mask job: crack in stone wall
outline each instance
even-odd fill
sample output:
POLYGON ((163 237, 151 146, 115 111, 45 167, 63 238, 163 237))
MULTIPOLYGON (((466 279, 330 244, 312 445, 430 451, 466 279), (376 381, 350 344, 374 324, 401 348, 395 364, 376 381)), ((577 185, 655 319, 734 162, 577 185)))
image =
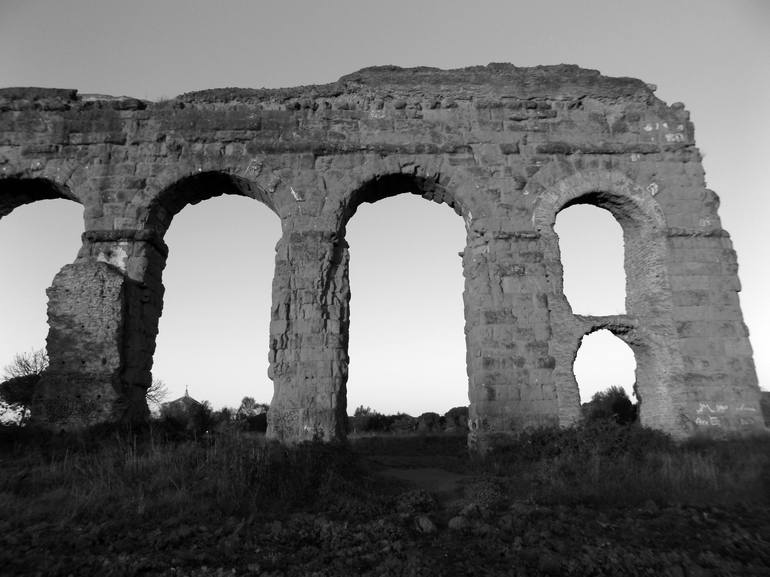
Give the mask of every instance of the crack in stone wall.
POLYGON ((162 274, 169 251, 162 239, 173 217, 186 206, 224 193, 247 196, 268 206, 281 220, 282 236, 276 248, 270 328, 269 375, 275 386, 267 434, 288 444, 307 439, 335 440, 345 435, 350 285, 345 231, 359 204, 407 192, 450 206, 466 224, 467 238, 463 261, 471 445, 481 449, 531 426, 568 425, 580 419, 579 399, 572 366, 582 336, 606 327, 632 347, 636 357, 642 422, 679 436, 760 430, 759 393, 750 343, 738 301, 737 256, 718 218, 718 196, 707 188, 689 114, 681 104, 665 105, 644 82, 565 65, 528 68, 494 64, 457 70, 381 68, 365 69, 327 85, 274 90, 218 89, 185 94, 165 102, 151 103, 129 98, 83 99, 73 90, 0 88, 0 218, 19 205, 45 198, 68 198, 84 205, 83 245, 72 265, 66 265, 49 290, 49 351, 52 361, 38 396, 37 421, 68 429, 101 421, 142 419, 163 298, 162 274), (610 317, 574 316, 563 293, 560 254, 553 226, 558 211, 578 202, 609 209, 624 229, 627 288, 626 314, 610 317))

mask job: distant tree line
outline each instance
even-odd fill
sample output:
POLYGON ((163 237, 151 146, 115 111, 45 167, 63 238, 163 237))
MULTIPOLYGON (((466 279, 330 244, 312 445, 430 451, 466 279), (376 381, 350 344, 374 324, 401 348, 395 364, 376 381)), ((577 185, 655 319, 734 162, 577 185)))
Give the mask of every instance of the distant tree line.
POLYGON ((217 435, 226 431, 239 431, 253 433, 265 433, 267 428, 267 413, 270 405, 258 402, 252 397, 245 396, 242 400, 240 406, 236 409, 225 407, 219 410, 213 410, 208 401, 199 402, 188 398, 161 404, 158 415, 154 420, 154 424, 171 437, 197 437, 217 435))
POLYGON ((393 433, 397 434, 418 433, 437 433, 441 432, 458 433, 468 432, 468 407, 455 407, 443 415, 433 412, 427 412, 415 417, 402 413, 386 415, 363 405, 355 409, 353 416, 348 418, 347 428, 349 433, 393 433))

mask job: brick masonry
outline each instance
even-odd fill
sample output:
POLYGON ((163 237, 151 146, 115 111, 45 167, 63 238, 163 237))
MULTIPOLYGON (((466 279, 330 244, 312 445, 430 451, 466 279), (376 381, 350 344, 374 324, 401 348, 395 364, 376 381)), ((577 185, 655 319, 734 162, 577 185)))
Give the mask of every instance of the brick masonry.
POLYGON ((41 423, 66 429, 103 421, 142 419, 163 298, 162 272, 168 252, 163 237, 173 217, 187 205, 221 194, 243 194, 267 205, 281 221, 283 234, 276 248, 269 358, 275 392, 269 415, 269 436, 287 443, 316 438, 328 440, 344 437, 350 287, 345 227, 359 204, 407 192, 451 206, 466 225, 467 243, 463 255, 471 446, 483 448, 530 426, 569 425, 579 420, 579 394, 572 367, 582 336, 605 327, 629 344, 636 356, 642 423, 682 436, 763 430, 752 352, 739 304, 736 255, 717 215, 718 197, 708 189, 688 112, 682 104, 665 105, 644 82, 565 65, 518 68, 505 63, 454 70, 386 67, 367 68, 327 85, 272 90, 218 89, 185 94, 165 102, 81 95, 72 89, 0 88, 0 218, 20 205, 46 198, 67 198, 84 205, 83 245, 74 263, 63 268, 49 290, 49 368, 40 386, 35 414, 41 423), (562 291, 562 270, 554 221, 561 208, 584 202, 610 210, 624 230, 627 285, 626 314, 608 317, 575 316, 562 291))

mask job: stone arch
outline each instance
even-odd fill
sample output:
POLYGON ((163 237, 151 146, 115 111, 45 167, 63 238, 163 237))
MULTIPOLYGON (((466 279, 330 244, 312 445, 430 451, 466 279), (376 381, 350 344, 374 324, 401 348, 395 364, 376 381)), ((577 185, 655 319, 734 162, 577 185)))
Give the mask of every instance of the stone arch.
MULTIPOLYGON (((110 413, 109 409, 103 412, 98 407, 102 398, 98 392, 93 403, 83 397, 82 382, 71 374, 89 370, 88 362, 83 356, 79 335, 84 335, 91 332, 91 327, 85 327, 77 313, 78 300, 88 300, 87 290, 80 290, 86 283, 76 288, 68 281, 84 253, 82 246, 80 252, 64 263, 46 291, 48 298, 47 308, 48 328, 46 343, 49 365, 36 386, 32 410, 32 419, 37 422, 53 421, 58 425, 66 428, 69 423, 81 424, 88 421, 95 412, 101 412, 102 417, 110 413)), ((0 220, 18 207, 39 201, 60 199, 72 201, 82 206, 86 203, 67 186, 47 178, 35 177, 10 177, 0 179, 0 220)), ((99 360, 103 359, 101 346, 89 350, 99 360)), ((86 240, 86 233, 80 233, 77 240, 86 240)))
MULTIPOLYGON (((413 242, 422 237, 426 243, 434 244, 432 239, 424 235, 430 224, 439 224, 433 221, 433 204, 423 202, 422 198, 437 204, 443 204, 452 209, 453 214, 443 208, 439 209, 442 214, 435 217, 443 217, 442 223, 451 229, 453 241, 448 245, 444 242, 441 259, 448 258, 451 262, 445 264, 442 270, 450 270, 456 274, 450 282, 462 282, 461 269, 456 254, 464 246, 466 241, 462 221, 455 216, 463 216, 464 210, 453 191, 439 183, 438 179, 409 173, 388 173, 375 176, 362 183, 346 198, 347 202, 342 220, 343 231, 341 235, 345 242, 345 248, 350 243, 354 252, 354 268, 358 271, 363 270, 361 257, 368 256, 372 253, 361 254, 355 245, 354 237, 349 234, 348 224, 355 219, 360 206, 365 203, 375 204, 385 199, 399 197, 409 197, 410 202, 391 206, 390 210, 398 206, 398 213, 390 214, 392 227, 398 229, 405 220, 414 225, 414 213, 424 217, 417 221, 417 227, 408 227, 409 232, 421 234, 410 241, 409 246, 405 247, 389 235, 381 247, 387 258, 391 255, 404 261, 398 261, 405 265, 403 269, 389 267, 389 275, 403 279, 404 283, 411 286, 408 290, 410 299, 430 298, 434 302, 438 302, 442 295, 435 298, 426 296, 441 290, 437 287, 433 290, 424 290, 416 287, 421 279, 416 282, 408 282, 413 280, 406 271, 406 264, 411 261, 409 257, 420 253, 419 246, 426 246, 421 242, 413 242), (458 234, 463 234, 462 240, 457 239, 458 234), (451 265, 452 269, 447 269, 447 265, 451 265), (413 245, 418 250, 412 250, 413 245), (418 291, 423 294, 413 294, 418 291), (413 213, 411 219, 409 213, 413 213)), ((392 341, 393 347, 405 344, 425 346, 420 339, 433 328, 430 328, 442 313, 433 309, 427 300, 424 310, 425 316, 420 320, 413 317, 406 319, 403 314, 396 313, 402 308, 393 305, 407 294, 407 286, 395 291, 398 295, 379 295, 376 308, 389 307, 394 311, 394 318, 399 324, 408 322, 423 335, 410 340, 408 336, 405 342, 400 338, 401 332, 399 327, 397 340, 392 341)), ((448 363, 451 367, 451 373, 444 372, 446 379, 441 380, 453 383, 452 392, 455 405, 468 405, 464 338, 463 329, 454 326, 450 334, 459 339, 463 339, 462 344, 454 340, 452 350, 456 351, 459 347, 459 353, 453 356, 457 363, 462 363, 462 369, 453 363, 448 363)), ((374 359, 369 359, 369 362, 361 362, 370 352, 380 347, 371 347, 372 341, 368 339, 373 334, 365 334, 364 326, 356 321, 349 349, 355 354, 354 362, 355 382, 360 384, 363 371, 361 367, 368 366, 370 371, 379 364, 374 359), (361 345, 369 340, 367 347, 361 345)), ((355 283, 357 279, 360 284, 351 284, 351 294, 358 295, 353 304, 354 320, 362 319, 359 297, 364 293, 361 287, 367 283, 360 275, 350 282, 355 283)), ((442 352, 432 352, 429 347, 423 349, 418 363, 429 370, 432 365, 436 369, 435 360, 442 352)), ((403 348, 397 354, 399 359, 392 366, 402 365, 407 366, 418 360, 414 357, 410 357, 411 352, 403 348)), ((456 324, 459 319, 457 315, 463 314, 459 299, 440 310, 453 310, 451 321, 456 324)), ((404 402, 407 398, 414 401, 417 397, 409 397, 410 392, 402 390, 400 395, 390 394, 391 402, 397 401, 404 402)), ((440 409, 435 404, 439 399, 435 396, 431 399, 423 398, 423 402, 430 400, 432 406, 421 409, 423 411, 431 411, 440 409)), ((383 325, 377 327, 378 336, 384 334, 390 339, 395 333, 392 327, 383 333, 383 325)), ((446 292, 456 299, 463 290, 453 283, 451 292, 446 292)), ((362 235, 361 223, 355 223, 358 234, 355 238, 361 242, 366 234, 362 235)), ((368 312, 373 310, 371 296, 375 293, 367 291, 368 312)), ((373 210, 367 217, 378 219, 379 210, 373 210)), ((379 269, 380 258, 368 261, 377 263, 379 269)), ((378 365, 382 370, 389 370, 383 365, 378 365)), ((444 411, 452 408, 451 405, 444 407, 444 411)), ((376 404, 377 408, 381 410, 381 404, 376 404)), ((394 393, 399 386, 393 386, 394 393)), ((391 406, 389 410, 399 409, 391 406)), ((407 234, 403 230, 399 235, 407 234)), ((423 260, 424 264, 432 265, 423 260)), ((442 391, 449 390, 446 386, 442 391)), ((352 402, 352 397, 346 400, 352 402)), ((366 399, 366 405, 371 402, 366 399)), ((429 342, 436 342, 435 338, 429 342)), ((428 254, 427 249, 424 254, 428 254)))
POLYGON ((641 250, 628 250, 630 292, 623 322, 632 327, 627 334, 650 358, 642 421, 667 431, 761 430, 754 357, 740 310, 736 255, 718 218, 716 197, 707 189, 687 110, 660 102, 641 80, 608 77, 575 67, 520 68, 497 64, 460 70, 374 68, 349 75, 330 85, 274 90, 225 89, 188 93, 169 103, 150 104, 123 98, 79 97, 73 90, 14 88, 0 90, 0 124, 4 127, 0 166, 1 178, 43 177, 75 187, 83 203, 87 230, 76 263, 66 266, 52 287, 62 322, 57 325, 68 355, 50 389, 81 390, 95 410, 74 393, 59 395, 67 414, 51 413, 52 423, 85 423, 122 417, 126 400, 142 397, 154 319, 160 314, 160 273, 166 250, 162 237, 172 216, 187 203, 205 198, 217 188, 248 195, 253 182, 269 195, 281 214, 283 234, 277 250, 271 328, 271 360, 278 400, 271 414, 273 436, 291 442, 314 437, 335 438, 339 427, 339 389, 344 380, 347 301, 344 226, 358 202, 379 196, 377 180, 406 193, 421 179, 450 187, 467 225, 467 242, 463 257, 467 336, 472 419, 482 435, 506 437, 528 427, 567 423, 579 408, 563 378, 586 324, 608 320, 576 317, 563 297, 558 249, 552 230, 553 216, 568 203, 591 202, 612 210, 641 250), (609 132, 596 124, 602 117, 608 119, 609 132))
POLYGON ((81 200, 66 186, 45 178, 30 178, 10 177, 0 179, 0 219, 8 215, 15 209, 20 206, 42 200, 61 199, 70 200, 82 204, 81 200))
POLYGON ((380 200, 406 193, 414 194, 439 204, 446 204, 457 214, 466 219, 469 212, 455 192, 440 182, 440 175, 428 176, 406 173, 390 173, 371 176, 361 181, 359 185, 345 198, 339 220, 339 232, 344 238, 345 226, 362 203, 374 203, 380 200))
MULTIPOLYGON (((447 189, 441 175, 361 170, 350 181, 329 179, 329 186, 338 202, 323 205, 324 217, 306 224, 295 218, 293 230, 285 230, 278 247, 273 295, 270 362, 275 391, 268 419, 268 437, 292 443, 312 439, 344 439, 347 416, 347 391, 350 287, 348 274, 349 252, 345 237, 346 225, 360 204, 406 193, 412 193, 449 206, 462 216, 467 214, 455 191, 447 189)), ((296 198, 299 210, 304 207, 296 198)))
POLYGON ((626 280, 624 262, 624 249, 623 232, 619 223, 609 211, 591 204, 580 204, 563 208, 557 215, 554 229, 557 233, 562 269, 563 292, 574 312, 579 314, 600 315, 625 314, 626 280))
MULTIPOLYGON (((669 406, 679 406, 681 402, 681 359, 676 343, 676 334, 672 327, 662 326, 666 319, 660 319, 655 323, 646 322, 623 315, 612 317, 595 317, 577 316, 579 331, 586 335, 604 329, 608 330, 631 348, 636 362, 635 380, 640 412, 640 419, 643 425, 654 426, 663 418, 674 419, 669 406)), ((679 421, 665 420, 663 429, 675 434, 680 433, 676 427, 679 421)))
MULTIPOLYGON (((575 353, 575 357, 573 360, 573 373, 577 382, 577 376, 574 370, 574 365, 577 360, 577 356, 585 343, 585 338, 600 332, 605 331, 609 332, 619 342, 624 344, 631 352, 634 358, 634 371, 635 375, 638 366, 637 355, 639 352, 639 342, 629 338, 629 332, 630 328, 621 322, 608 322, 606 323, 593 323, 587 327, 586 332, 580 337, 578 347, 575 353)), ((590 397, 584 396, 581 391, 581 404, 590 401, 590 397)))
MULTIPOLYGON (((421 175, 416 173, 399 173, 377 174, 363 181, 346 197, 343 211, 340 219, 339 236, 343 244, 345 253, 344 265, 347 270, 348 264, 346 230, 347 225, 354 216, 359 206, 364 203, 373 204, 381 200, 405 194, 419 196, 429 201, 439 204, 444 204, 464 220, 464 224, 468 224, 469 212, 462 202, 455 190, 442 184, 440 175, 430 176, 421 175)), ((349 322, 345 326, 346 331, 345 348, 347 361, 348 336, 349 322)), ((354 286, 347 290, 348 295, 356 290, 354 286)), ((347 367, 344 375, 347 377, 347 367)))
POLYGON ((125 252, 127 257, 122 268, 127 276, 125 294, 126 301, 125 362, 123 373, 125 380, 136 388, 144 390, 150 385, 152 362, 163 304, 164 289, 161 276, 170 250, 163 240, 174 216, 189 204, 195 204, 217 196, 228 194, 243 196, 255 199, 277 214, 271 198, 265 191, 246 179, 232 174, 216 171, 205 171, 184 177, 172 183, 153 195, 144 209, 139 221, 142 228, 132 234, 125 252))
MULTIPOLYGON (((559 180, 540 194, 534 208, 532 219, 534 226, 545 242, 546 258, 550 266, 553 289, 557 298, 563 297, 563 278, 561 272, 561 260, 554 225, 558 212, 575 204, 590 204, 609 211, 623 229, 625 252, 624 262, 626 271, 626 310, 629 315, 643 314, 651 295, 670 296, 667 268, 667 230, 663 211, 650 193, 617 171, 596 171, 576 172, 559 180)), ((657 307, 669 304, 671 296, 655 303, 657 307)))
POLYGON ((637 360, 637 386, 642 400, 640 417, 642 424, 674 431, 677 425, 677 418, 673 407, 677 404, 682 361, 678 348, 677 335, 671 314, 673 306, 667 266, 668 260, 667 229, 662 210, 651 194, 618 171, 586 170, 576 172, 551 181, 538 196, 532 215, 533 226, 541 235, 550 293, 549 306, 552 325, 562 330, 552 338, 550 346, 555 362, 554 372, 561 424, 571 424, 579 419, 579 394, 572 367, 582 336, 605 327, 630 345, 637 360), (574 315, 564 293, 558 238, 553 227, 557 214, 566 207, 581 203, 592 204, 609 211, 620 224, 624 234, 626 283, 626 314, 604 317, 574 315))
MULTIPOLYGON (((0 220, 9 215, 18 207, 45 200, 55 200, 60 199, 74 202, 82 206, 82 201, 65 185, 46 178, 34 177, 9 177, 0 179, 0 220)), ((55 359, 59 352, 48 347, 49 356, 55 359)), ((78 254, 73 254, 71 260, 75 260, 78 254)), ((62 263, 63 267, 68 263, 62 263)))
POLYGON ((161 237, 165 234, 174 216, 189 204, 196 204, 213 197, 225 194, 231 194, 249 197, 259 201, 276 214, 279 214, 271 196, 264 190, 249 180, 239 176, 219 171, 206 171, 183 177, 160 190, 151 199, 147 207, 144 228, 153 232, 161 237))

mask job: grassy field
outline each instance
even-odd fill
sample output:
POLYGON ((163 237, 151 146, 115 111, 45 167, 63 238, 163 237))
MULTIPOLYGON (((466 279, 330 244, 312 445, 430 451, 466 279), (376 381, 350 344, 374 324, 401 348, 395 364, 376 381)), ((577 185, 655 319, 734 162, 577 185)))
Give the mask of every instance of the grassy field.
POLYGON ((80 437, 34 437, 9 429, 3 431, 0 463, 0 568, 2 574, 206 575, 225 574, 288 575, 356 575, 449 574, 475 556, 493 574, 536 575, 646 574, 630 568, 608 573, 586 565, 604 550, 609 564, 630 554, 637 568, 700 567, 717 575, 770 574, 770 555, 744 557, 743 548, 770 551, 770 443, 766 437, 720 441, 695 440, 678 446, 659 432, 601 422, 580 428, 532 432, 481 460, 467 453, 464 435, 371 436, 356 438, 344 446, 309 444, 290 449, 265 443, 262 438, 233 431, 197 440, 166 440, 157 430, 135 435, 102 429, 80 437), (383 471, 429 471, 458 480, 454 492, 440 494, 379 473, 383 471), (723 535, 708 548, 714 559, 697 557, 709 522, 716 522, 710 535, 723 535), (459 540, 468 554, 447 565, 459 540), (666 532, 675 527, 689 534, 673 537, 666 532), (305 546, 319 554, 296 555, 305 546), (600 547, 589 555, 584 547, 600 547))

